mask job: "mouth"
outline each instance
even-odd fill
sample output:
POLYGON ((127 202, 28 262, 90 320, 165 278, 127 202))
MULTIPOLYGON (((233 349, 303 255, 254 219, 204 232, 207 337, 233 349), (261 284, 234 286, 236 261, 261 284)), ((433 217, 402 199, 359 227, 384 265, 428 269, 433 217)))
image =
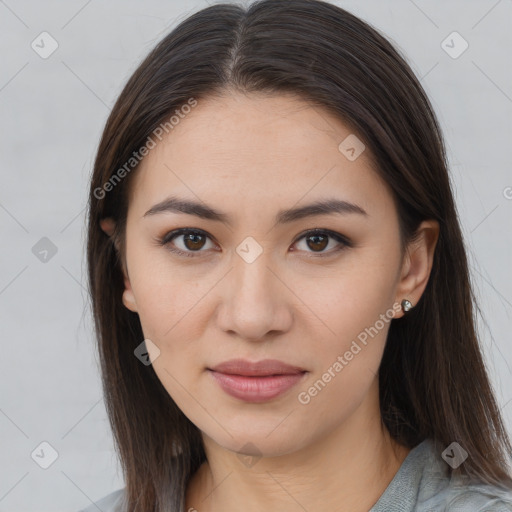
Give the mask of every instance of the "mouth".
POLYGON ((242 359, 232 359, 208 369, 209 370, 225 374, 232 375, 260 377, 286 375, 294 375, 305 372, 306 370, 297 366, 290 365, 281 361, 273 359, 269 359, 253 362, 242 359))
POLYGON ((248 402, 259 403, 268 401, 281 395, 299 383, 308 372, 302 368, 290 365, 278 360, 264 360, 256 362, 252 362, 240 359, 228 361, 207 369, 209 373, 220 386, 222 390, 232 397, 248 402))

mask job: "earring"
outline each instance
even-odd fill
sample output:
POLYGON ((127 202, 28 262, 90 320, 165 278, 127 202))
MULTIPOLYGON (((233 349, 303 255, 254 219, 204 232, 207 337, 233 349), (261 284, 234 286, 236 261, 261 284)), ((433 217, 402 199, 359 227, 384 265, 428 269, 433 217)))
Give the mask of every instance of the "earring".
POLYGON ((407 299, 403 299, 401 303, 402 308, 405 313, 407 313, 413 307, 412 303, 408 300, 407 299))

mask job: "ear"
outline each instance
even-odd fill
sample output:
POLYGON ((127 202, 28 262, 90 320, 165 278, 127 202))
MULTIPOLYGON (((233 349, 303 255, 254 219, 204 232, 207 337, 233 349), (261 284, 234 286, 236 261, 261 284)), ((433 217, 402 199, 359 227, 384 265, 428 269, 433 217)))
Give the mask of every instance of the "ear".
MULTIPOLYGON (((433 219, 429 219, 422 222, 418 228, 414 240, 410 242, 406 249, 402 265, 400 280, 397 286, 395 301, 400 304, 403 299, 407 299, 412 303, 413 307, 418 303, 426 287, 432 268, 435 248, 439 237, 439 223, 433 219)), ((399 318, 405 314, 401 308, 400 312, 396 313, 395 318, 399 318)))
POLYGON ((122 299, 124 306, 128 309, 133 312, 138 312, 134 294, 131 285, 129 278, 123 267, 124 280, 124 284, 125 288, 123 292, 122 299))
MULTIPOLYGON (((124 278, 124 289, 122 297, 122 301, 126 308, 133 312, 137 312, 137 306, 127 270, 124 263, 123 258, 120 258, 121 262, 121 266, 124 278)), ((112 240, 119 254, 120 249, 117 236, 115 232, 116 223, 112 218, 108 217, 100 220, 100 227, 112 240)))

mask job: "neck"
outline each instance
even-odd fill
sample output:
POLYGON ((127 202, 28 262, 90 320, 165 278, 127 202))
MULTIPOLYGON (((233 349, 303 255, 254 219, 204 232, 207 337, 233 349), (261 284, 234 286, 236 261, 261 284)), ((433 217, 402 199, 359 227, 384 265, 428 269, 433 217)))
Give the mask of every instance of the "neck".
POLYGON ((265 510, 279 510, 285 512, 336 510, 340 512, 367 512, 376 502, 389 484, 410 450, 394 441, 381 423, 377 394, 373 400, 363 402, 341 426, 327 433, 322 433, 316 441, 295 452, 274 457, 263 457, 251 466, 244 466, 237 454, 225 449, 204 434, 204 441, 207 460, 193 477, 187 490, 186 510, 232 512, 242 510, 249 512, 265 510))

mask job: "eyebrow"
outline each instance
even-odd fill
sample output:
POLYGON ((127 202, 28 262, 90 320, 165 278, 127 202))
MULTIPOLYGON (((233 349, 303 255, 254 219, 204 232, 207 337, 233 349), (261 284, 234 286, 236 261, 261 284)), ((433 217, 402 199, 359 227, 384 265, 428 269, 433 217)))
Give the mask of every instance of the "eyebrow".
MULTIPOLYGON (((353 203, 343 200, 333 198, 315 202, 304 206, 289 209, 281 210, 276 214, 275 221, 276 224, 284 224, 312 216, 330 214, 356 214, 367 216, 367 212, 361 207, 353 203)), ((169 197, 152 207, 145 213, 143 217, 149 216, 161 213, 182 213, 196 216, 200 218, 221 222, 231 226, 230 216, 225 213, 219 211, 203 203, 175 197, 169 197)))

